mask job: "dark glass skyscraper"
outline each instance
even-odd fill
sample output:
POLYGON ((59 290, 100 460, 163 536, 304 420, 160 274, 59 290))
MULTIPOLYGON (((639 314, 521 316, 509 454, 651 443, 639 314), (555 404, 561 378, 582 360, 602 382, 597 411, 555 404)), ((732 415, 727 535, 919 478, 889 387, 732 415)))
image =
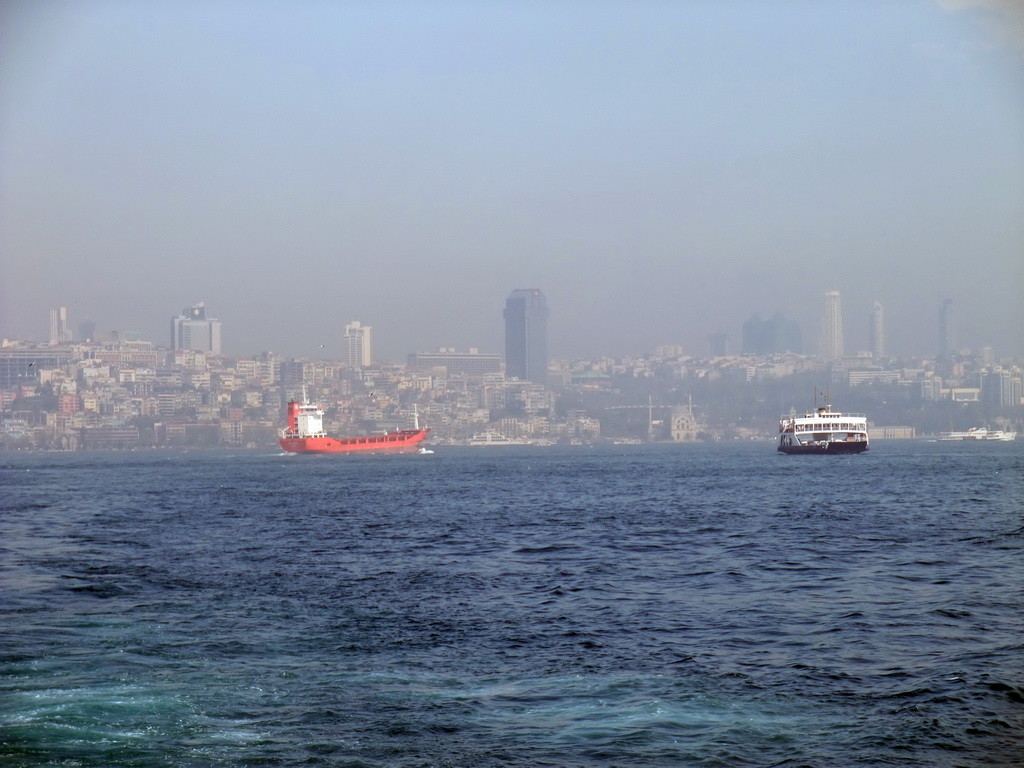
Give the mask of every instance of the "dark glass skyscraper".
POLYGON ((940 324, 939 357, 946 359, 951 358, 955 353, 957 349, 957 343, 953 301, 951 298, 944 298, 941 305, 939 320, 940 324))
POLYGON ((787 352, 802 353, 801 333, 798 324, 787 319, 777 312, 770 320, 764 320, 757 314, 743 323, 742 350, 744 354, 766 355, 787 352))
POLYGON ((548 315, 545 296, 539 289, 519 289, 512 292, 507 300, 504 312, 505 328, 505 351, 506 373, 508 377, 543 384, 547 382, 547 361, 546 322, 548 315))

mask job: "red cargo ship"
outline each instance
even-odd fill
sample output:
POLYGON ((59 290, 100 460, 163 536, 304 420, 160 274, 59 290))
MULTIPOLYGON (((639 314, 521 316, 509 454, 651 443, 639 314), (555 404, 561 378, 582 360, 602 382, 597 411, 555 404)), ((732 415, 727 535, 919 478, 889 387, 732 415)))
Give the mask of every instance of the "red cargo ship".
POLYGON ((414 429, 399 430, 379 435, 336 438, 327 436, 323 429, 323 408, 310 402, 303 391, 303 402, 292 401, 288 403, 288 426, 281 430, 279 444, 284 451, 298 453, 388 453, 414 453, 418 451, 419 445, 427 436, 429 428, 420 429, 417 422, 414 429))

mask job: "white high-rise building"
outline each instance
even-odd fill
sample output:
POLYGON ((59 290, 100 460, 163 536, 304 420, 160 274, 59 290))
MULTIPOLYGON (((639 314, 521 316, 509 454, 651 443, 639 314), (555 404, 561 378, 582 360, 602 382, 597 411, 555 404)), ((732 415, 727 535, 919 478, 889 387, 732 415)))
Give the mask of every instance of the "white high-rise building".
POLYGON ((363 326, 359 321, 353 321, 345 326, 343 341, 343 361, 346 366, 356 368, 367 367, 372 364, 372 326, 363 326))
POLYGON ((840 293, 836 291, 825 292, 821 328, 820 355, 825 361, 839 361, 844 355, 843 329, 841 301, 840 293))
POLYGON ((879 301, 874 301, 871 314, 870 331, 870 345, 872 355, 876 360, 885 357, 885 344, 884 311, 882 306, 879 301))
POLYGON ((201 351, 216 355, 222 354, 221 323, 218 319, 206 318, 205 303, 202 302, 182 311, 181 315, 171 319, 171 349, 177 349, 201 351))
POLYGON ((58 307, 50 310, 50 344, 63 344, 72 342, 72 335, 68 321, 68 311, 66 307, 58 307))

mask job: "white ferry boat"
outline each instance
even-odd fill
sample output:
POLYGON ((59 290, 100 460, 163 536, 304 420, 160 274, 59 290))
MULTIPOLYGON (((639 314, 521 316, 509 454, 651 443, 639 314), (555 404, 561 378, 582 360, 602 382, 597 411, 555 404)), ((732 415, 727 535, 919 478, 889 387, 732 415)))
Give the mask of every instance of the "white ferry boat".
POLYGON ((848 414, 832 411, 831 406, 824 406, 798 417, 783 417, 780 421, 778 451, 787 454, 839 454, 860 453, 869 450, 869 442, 866 416, 862 414, 848 414))
POLYGON ((940 434, 939 440, 944 441, 975 440, 1012 441, 1016 438, 1016 432, 1009 432, 1001 430, 989 430, 983 427, 978 428, 972 428, 966 431, 956 431, 944 432, 940 434))
POLYGON ((473 435, 469 440, 467 444, 471 446, 499 446, 522 445, 530 445, 530 441, 517 438, 511 438, 494 431, 487 431, 473 435))

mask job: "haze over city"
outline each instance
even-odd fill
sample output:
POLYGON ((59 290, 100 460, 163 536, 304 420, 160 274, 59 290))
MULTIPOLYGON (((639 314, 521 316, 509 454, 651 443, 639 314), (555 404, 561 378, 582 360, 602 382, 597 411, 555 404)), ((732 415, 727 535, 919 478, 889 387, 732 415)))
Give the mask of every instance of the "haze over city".
POLYGON ((550 305, 549 344, 552 357, 619 355, 673 343, 703 354, 708 333, 729 333, 736 351, 744 319, 779 312, 800 324, 808 351, 813 351, 825 290, 842 292, 848 352, 867 348, 872 301, 885 306, 888 350, 894 355, 936 353, 940 302, 955 300, 960 344, 1024 356, 1024 10, 1012 0, 902 0, 898 2, 386 3, 97 1, 82 4, 13 0, 0 10, 0 337, 46 340, 49 308, 67 305, 73 323, 91 319, 99 332, 130 329, 166 345, 170 318, 200 301, 224 324, 224 352, 328 356, 339 349, 344 324, 356 319, 373 326, 377 357, 391 359, 443 346, 502 352, 503 300, 515 288, 541 287, 550 305))

